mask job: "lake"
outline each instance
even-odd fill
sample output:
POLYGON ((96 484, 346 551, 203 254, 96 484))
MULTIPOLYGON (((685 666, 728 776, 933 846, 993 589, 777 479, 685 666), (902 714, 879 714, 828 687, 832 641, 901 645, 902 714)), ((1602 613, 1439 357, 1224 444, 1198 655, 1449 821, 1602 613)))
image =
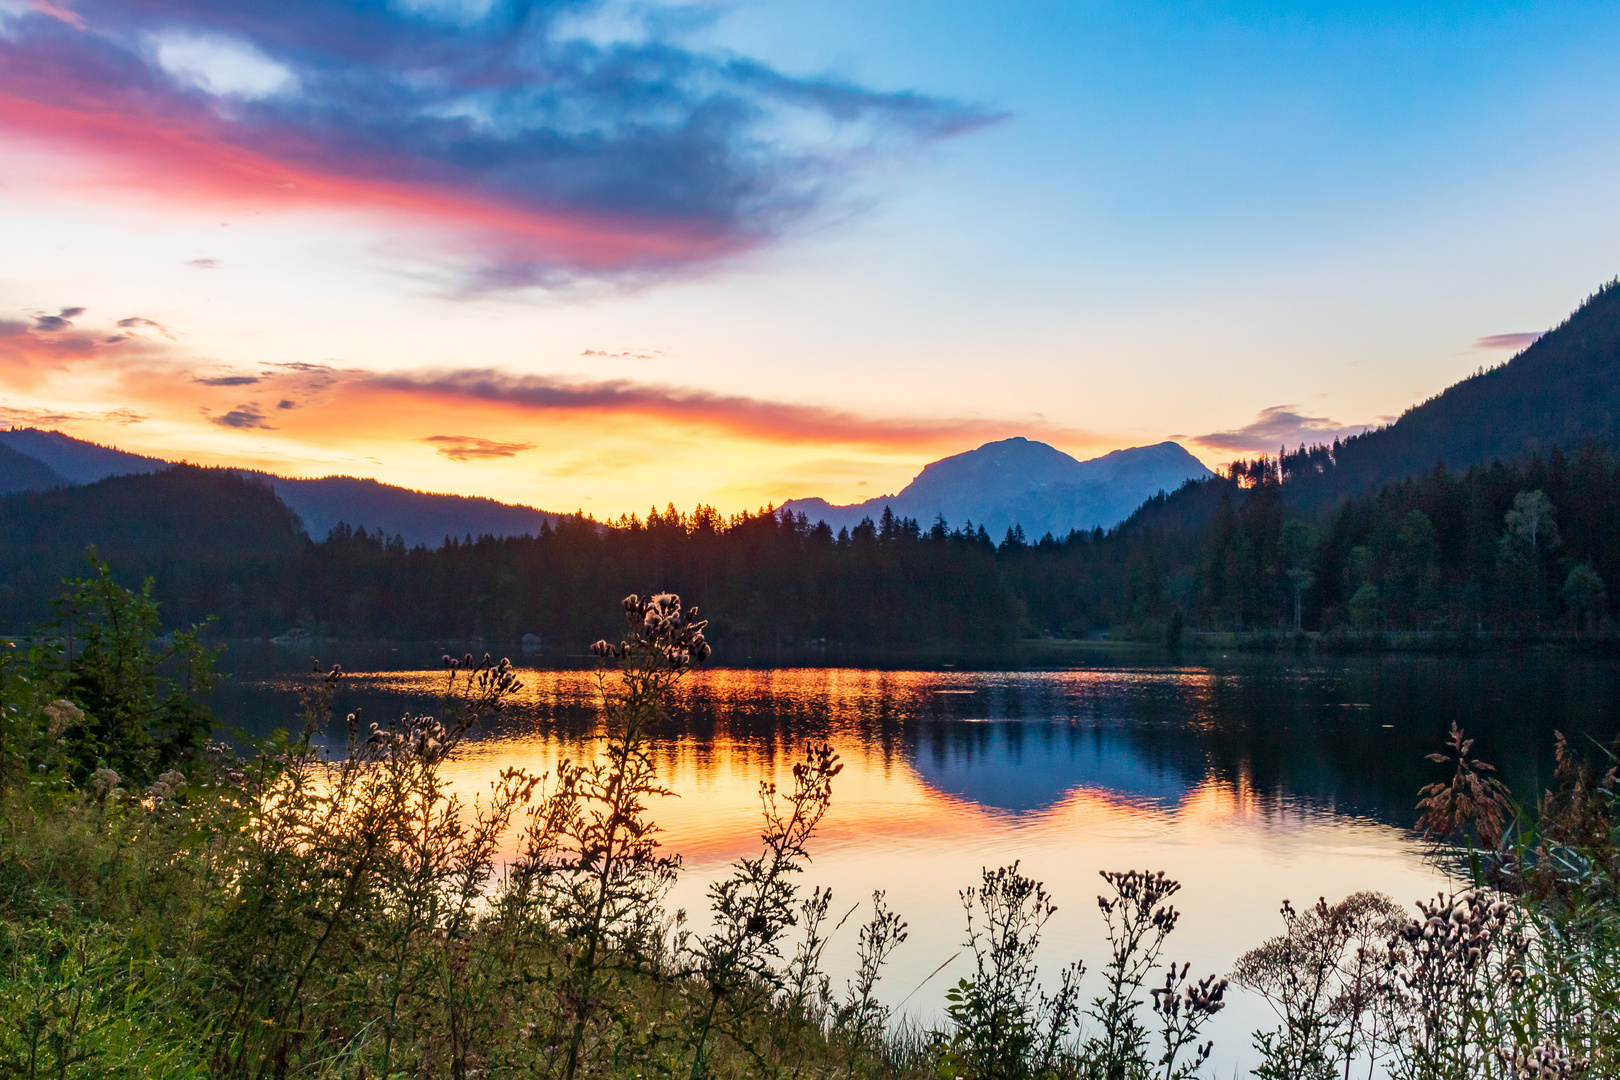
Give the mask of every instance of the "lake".
MULTIPOLYGON (((910 927, 884 978, 883 996, 920 1024, 938 1017, 946 988, 971 968, 962 955, 926 984, 923 979, 961 950, 965 931, 959 891, 976 883, 981 869, 1014 862, 1046 884, 1060 906, 1043 939, 1043 966, 1084 959, 1095 991, 1104 957, 1098 870, 1162 869, 1184 885, 1175 903, 1183 913, 1165 957, 1192 962, 1194 975, 1227 972, 1240 954, 1280 930, 1279 906, 1375 888, 1408 905, 1446 885, 1411 832, 1416 789, 1440 774, 1422 755, 1440 748, 1452 720, 1477 737, 1475 755, 1499 763, 1517 792, 1530 798, 1550 781, 1553 730, 1608 741, 1620 730, 1620 663, 1556 656, 1301 658, 1201 656, 1168 663, 1161 653, 1077 650, 1069 667, 1022 670, 704 669, 687 677, 656 751, 663 781, 679 795, 654 807, 666 847, 682 855, 686 871, 669 901, 701 925, 706 885, 757 844, 759 781, 784 781, 806 739, 828 739, 846 762, 804 884, 831 886, 839 914, 863 902, 827 951, 837 987, 853 967, 855 932, 878 888, 910 927)), ((593 672, 564 660, 520 667, 525 686, 516 703, 448 766, 456 788, 471 796, 508 765, 541 772, 594 752, 595 688, 593 672)), ((442 649, 321 644, 321 660, 349 669, 337 711, 361 707, 366 721, 436 709, 444 674, 428 664, 442 649)), ((291 723, 308 653, 240 645, 226 655, 233 676, 218 692, 219 713, 250 735, 291 723)), ((1213 1028, 1218 1076, 1248 1059, 1248 1031, 1272 1023, 1265 1003, 1235 991, 1213 1028)))

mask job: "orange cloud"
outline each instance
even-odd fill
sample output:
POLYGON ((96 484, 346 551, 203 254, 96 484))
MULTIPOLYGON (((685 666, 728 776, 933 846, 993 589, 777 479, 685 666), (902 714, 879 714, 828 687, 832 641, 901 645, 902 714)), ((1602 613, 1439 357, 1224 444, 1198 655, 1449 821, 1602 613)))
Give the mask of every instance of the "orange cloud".
POLYGON ((737 438, 770 443, 846 445, 885 449, 951 446, 1024 432, 1069 441, 1095 441, 1090 434, 1029 419, 919 418, 873 416, 829 407, 788 403, 685 387, 620 379, 592 382, 545 375, 520 375, 486 368, 453 370, 354 374, 345 384, 345 392, 387 392, 455 404, 483 403, 526 415, 608 415, 641 417, 678 425, 703 427, 737 438))
MULTIPOLYGON (((1097 437, 1030 418, 943 417, 879 415, 716 392, 703 388, 621 379, 593 381, 554 375, 520 374, 493 368, 379 372, 311 363, 280 363, 241 368, 196 360, 166 337, 172 330, 137 316, 120 320, 117 335, 84 330, 82 312, 0 322, 0 406, 25 422, 76 416, 86 423, 150 420, 194 445, 210 445, 228 457, 232 439, 270 440, 285 453, 339 447, 373 455, 382 447, 428 447, 450 462, 498 461, 537 449, 551 476, 592 475, 608 460, 690 453, 696 431, 708 442, 792 450, 834 448, 889 457, 955 449, 1015 433, 1071 443, 1095 444, 1097 437)), ((712 491, 735 480, 718 474, 709 481, 712 491)))

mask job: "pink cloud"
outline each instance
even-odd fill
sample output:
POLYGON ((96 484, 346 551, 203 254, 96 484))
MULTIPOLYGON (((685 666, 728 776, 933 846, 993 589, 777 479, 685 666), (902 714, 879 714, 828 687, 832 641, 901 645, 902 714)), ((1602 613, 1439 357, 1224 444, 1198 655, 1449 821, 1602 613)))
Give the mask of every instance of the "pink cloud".
MULTIPOLYGON (((1347 425, 1328 418, 1307 416, 1296 411, 1297 406, 1276 406, 1262 410, 1254 421, 1237 429, 1192 437, 1191 441, 1210 450, 1234 452, 1275 452, 1281 447, 1293 448, 1301 444, 1311 445, 1331 443, 1335 439, 1358 434, 1377 424, 1347 425)), ((1386 423, 1390 418, 1382 418, 1376 423, 1386 423)))
POLYGON ((994 122, 998 118, 918 93, 884 93, 833 80, 787 76, 761 63, 651 36, 635 43, 585 41, 569 30, 570 4, 458 11, 453 17, 436 6, 300 0, 245 5, 199 0, 35 0, 32 12, 8 17, 0 42, 0 136, 73 157, 68 176, 97 194, 141 198, 184 211, 210 206, 340 210, 420 227, 450 262, 474 265, 467 278, 476 288, 522 285, 579 277, 668 272, 760 246, 833 201, 858 168, 994 122))
POLYGON ((450 185, 392 180, 363 174, 387 171, 385 162, 365 162, 359 153, 346 165, 361 176, 293 162, 233 144, 227 136, 224 122, 210 116, 156 116, 139 104, 117 100, 68 107, 43 103, 0 92, 0 123, 11 133, 83 153, 99 165, 85 186, 102 189, 130 187, 165 203, 194 209, 199 202, 225 208, 361 210, 427 227, 465 231, 474 250, 503 261, 558 263, 594 270, 710 260, 738 248, 739 241, 684 223, 641 222, 575 212, 552 212, 519 206, 450 185))
POLYGON ((1545 334, 1539 331, 1498 334, 1477 338, 1473 347, 1477 349, 1522 351, 1545 334))

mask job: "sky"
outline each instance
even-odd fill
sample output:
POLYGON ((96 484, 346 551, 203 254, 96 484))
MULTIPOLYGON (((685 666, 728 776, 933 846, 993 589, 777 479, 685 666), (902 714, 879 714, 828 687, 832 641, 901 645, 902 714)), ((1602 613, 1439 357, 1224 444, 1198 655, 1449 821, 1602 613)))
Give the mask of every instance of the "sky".
POLYGON ((707 502, 728 513, 811 495, 845 503, 900 489, 926 462, 1013 434, 1044 440, 1080 458, 1173 438, 1210 464, 1380 425, 1475 370, 1506 360, 1620 271, 1620 6, 1589 3, 958 3, 945 0, 504 3, 499 0, 0 0, 0 424, 47 427, 145 454, 301 476, 340 474, 606 516, 707 502))

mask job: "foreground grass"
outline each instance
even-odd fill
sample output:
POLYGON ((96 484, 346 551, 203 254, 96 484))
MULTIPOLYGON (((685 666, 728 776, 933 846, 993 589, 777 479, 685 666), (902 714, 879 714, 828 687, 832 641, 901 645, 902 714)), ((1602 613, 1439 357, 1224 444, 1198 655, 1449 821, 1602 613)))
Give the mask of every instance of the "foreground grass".
MULTIPOLYGON (((201 792, 167 812, 59 795, 50 801, 11 792, 0 806, 4 851, 0 867, 0 1073, 32 1076, 274 1075, 373 1076, 561 1075, 568 1029, 564 996, 571 946, 554 928, 496 909, 460 929, 426 912, 385 912, 338 889, 309 903, 268 905, 221 880, 243 861, 236 800, 201 792)), ((702 982, 675 974, 669 956, 618 956, 594 988, 593 1022, 582 1062, 594 1076, 689 1073, 689 1025, 702 982)), ((753 1009, 736 1002, 727 1011, 741 1019, 706 1056, 707 1075, 759 1076, 764 1061, 793 1061, 795 1073, 897 1075, 910 1072, 882 1041, 856 1037, 792 1008, 753 1009)))

